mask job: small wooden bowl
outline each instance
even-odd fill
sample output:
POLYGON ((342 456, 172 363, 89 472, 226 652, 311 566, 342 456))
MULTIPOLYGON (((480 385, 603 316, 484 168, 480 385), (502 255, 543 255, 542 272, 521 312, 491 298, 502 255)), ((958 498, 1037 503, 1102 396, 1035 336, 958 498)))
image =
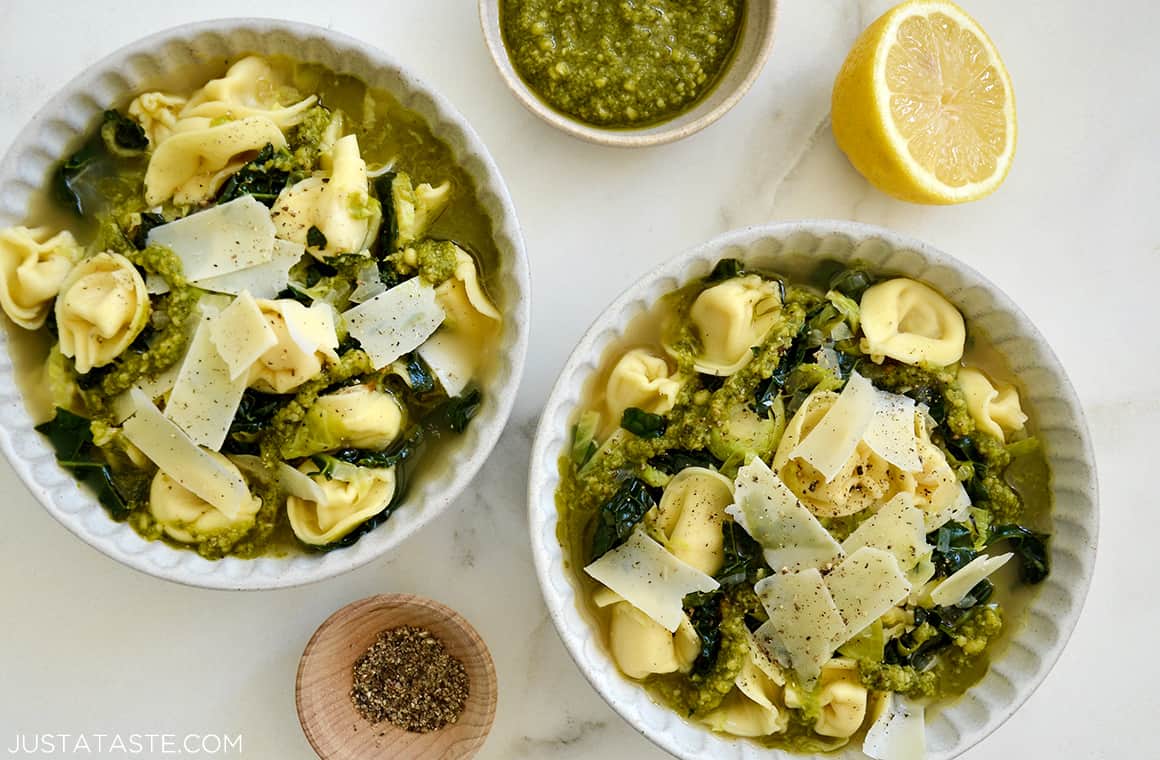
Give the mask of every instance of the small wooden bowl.
POLYGON ((296 682, 296 708, 305 736, 321 760, 370 760, 374 758, 450 760, 473 757, 483 744, 493 723, 497 700, 497 680, 493 661, 483 640, 462 616, 439 602, 408 594, 384 594, 356 601, 335 612, 318 629, 307 644, 299 664, 296 682), (457 722, 428 733, 411 733, 387 721, 372 725, 357 712, 349 695, 353 685, 353 664, 384 630, 406 625, 423 626, 443 642, 448 652, 462 661, 469 678, 469 697, 457 722))

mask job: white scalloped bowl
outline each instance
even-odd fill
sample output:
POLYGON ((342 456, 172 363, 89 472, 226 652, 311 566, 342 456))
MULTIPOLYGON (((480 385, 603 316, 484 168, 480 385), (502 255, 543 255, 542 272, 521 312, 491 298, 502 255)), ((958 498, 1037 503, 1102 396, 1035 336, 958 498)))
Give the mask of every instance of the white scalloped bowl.
MULTIPOLYGON (((567 569, 557 537, 557 510, 553 496, 559 481, 557 461, 568 443, 571 418, 590 375, 600 366, 607 348, 621 340, 627 325, 666 293, 707 274, 718 259, 730 257, 777 271, 791 272, 808 258, 864 261, 883 273, 907 275, 931 283, 962 310, 971 331, 983 332, 1027 388, 1024 401, 1036 420, 1052 472, 1051 576, 1028 596, 1022 619, 1012 620, 988 674, 963 697, 932 710, 927 719, 928 760, 949 760, 986 737, 1013 714, 1041 683, 1061 653, 1079 617, 1093 571, 1098 527, 1096 472, 1088 434, 1078 400, 1058 360, 1036 328, 1002 291, 968 266, 922 242, 880 228, 848 222, 806 221, 751 227, 724 234, 661 265, 623 293, 593 324, 564 366, 541 419, 530 463, 529 520, 536 569, 549 612, 570 654, 595 689, 627 721, 662 748, 681 758, 731 760, 803 756, 768 750, 751 741, 727 738, 686 720, 651 699, 639 685, 620 674, 578 594, 577 569, 567 569)), ((813 757, 854 759, 866 756, 850 745, 841 752, 813 757)))
POLYGON ((299 61, 317 63, 391 92, 404 106, 422 116, 473 179, 479 199, 490 218, 500 258, 498 271, 492 274, 493 294, 506 317, 496 360, 481 384, 484 402, 465 435, 447 445, 438 459, 429 458, 416 475, 402 508, 351 546, 329 552, 247 560, 231 558, 208 562, 196 553, 141 539, 127 524, 114 522, 88 491, 58 466, 45 438, 36 432, 15 380, 15 365, 23 366, 11 324, 0 332, 0 448, 40 503, 69 530, 104 554, 144 573, 195 586, 231 589, 267 589, 305 584, 347 572, 387 553, 445 509, 470 482, 495 445, 510 414, 525 359, 528 336, 530 281, 522 236, 507 188, 489 153, 468 122, 447 100, 413 76, 403 65, 375 47, 332 31, 298 23, 265 19, 227 19, 179 26, 140 40, 95 63, 65 86, 17 137, 0 164, 0 227, 23 223, 33 197, 45 187, 52 168, 95 126, 102 110, 134 94, 205 73, 219 76, 225 61, 246 53, 283 55, 299 61))

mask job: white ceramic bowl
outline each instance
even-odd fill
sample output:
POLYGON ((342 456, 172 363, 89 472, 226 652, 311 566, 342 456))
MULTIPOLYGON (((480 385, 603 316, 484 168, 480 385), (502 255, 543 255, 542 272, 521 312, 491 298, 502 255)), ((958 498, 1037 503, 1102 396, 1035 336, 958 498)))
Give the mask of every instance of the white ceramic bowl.
MULTIPOLYGON (((1010 717, 1038 686, 1058 658, 1079 617, 1093 570, 1098 528, 1097 486, 1094 461, 1080 405, 1059 361, 1031 322, 1005 294, 973 269, 926 244, 880 228, 847 222, 809 221, 751 227, 720 236, 661 265, 623 293, 591 326, 565 365, 543 413, 532 452, 529 489, 530 531, 538 576, 550 614, 570 654, 593 686, 622 717, 662 748, 681 758, 729 760, 791 755, 773 753, 750 741, 729 739, 682 719, 673 711, 652 701, 641 687, 619 673, 578 593, 577 569, 566 569, 556 533, 558 515, 553 496, 559 480, 556 462, 570 440, 569 422, 587 378, 601 363, 605 349, 620 339, 627 324, 664 294, 707 274, 718 259, 729 257, 790 274, 810 257, 865 261, 880 272, 915 277, 933 285, 961 309, 972 331, 986 335, 1026 387, 1024 402, 1036 419, 1052 471, 1051 576, 1034 590, 1023 619, 1010 621, 1011 628, 986 677, 963 697, 932 712, 927 718, 928 760, 949 760, 981 740, 1010 717)), ((864 758, 856 746, 820 758, 864 758)))
POLYGON ((492 279, 495 297, 506 317, 494 367, 481 384, 484 402, 466 433, 447 447, 444 457, 426 459, 412 482, 403 508, 350 547, 325 553, 250 560, 230 558, 212 562, 160 542, 145 542, 126 524, 112 521, 95 499, 58 466, 45 438, 36 432, 15 381, 13 327, 0 332, 0 447, 33 494, 55 518, 87 543, 128 566, 159 577, 196 586, 235 589, 263 589, 297 585, 341 574, 385 554, 446 508, 474 476, 494 446, 510 414, 526 355, 530 284, 524 245, 509 193, 489 153, 467 121, 443 97, 411 75, 403 65, 372 46, 336 32, 302 24, 266 19, 230 19, 180 26, 133 43, 87 68, 50 101, 18 136, 0 164, 0 228, 24 222, 31 199, 45 187, 52 168, 94 128, 103 109, 120 104, 134 94, 198 75, 201 81, 224 72, 223 62, 246 53, 281 55, 353 75, 396 96, 403 105, 422 116, 474 180, 482 205, 491 218, 501 262, 492 279))
POLYGON ((745 4, 742 30, 733 54, 719 80, 709 92, 690 109, 660 123, 637 128, 608 128, 595 126, 571 117, 553 108, 525 83, 515 68, 508 54, 502 32, 500 6, 504 0, 479 0, 479 13, 485 41, 494 63, 508 88, 524 107, 549 124, 578 138, 598 144, 615 147, 645 147, 664 144, 685 138, 713 124, 739 102, 758 78, 772 51, 777 10, 777 0, 751 0, 745 4))

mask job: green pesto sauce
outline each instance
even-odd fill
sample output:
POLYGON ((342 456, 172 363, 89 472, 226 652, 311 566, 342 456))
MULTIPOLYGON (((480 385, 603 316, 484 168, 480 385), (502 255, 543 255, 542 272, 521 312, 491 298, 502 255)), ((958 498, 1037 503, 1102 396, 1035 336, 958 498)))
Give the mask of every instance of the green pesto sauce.
POLYGON ((745 0, 506 0, 501 5, 501 25, 507 53, 520 76, 550 106, 581 121, 603 127, 636 127, 662 122, 689 109, 710 90, 726 67, 741 32, 745 0))
POLYGON ((417 271, 418 275, 433 286, 438 286, 453 277, 457 266, 456 246, 452 241, 425 239, 408 246, 402 251, 389 255, 387 260, 394 262, 399 271, 406 272, 417 271))

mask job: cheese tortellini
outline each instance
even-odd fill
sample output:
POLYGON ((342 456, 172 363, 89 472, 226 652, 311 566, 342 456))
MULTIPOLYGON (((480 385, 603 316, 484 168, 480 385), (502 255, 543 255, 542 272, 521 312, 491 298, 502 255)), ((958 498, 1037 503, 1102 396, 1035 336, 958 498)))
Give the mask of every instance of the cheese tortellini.
POLYGON ((311 309, 291 299, 258 300, 258 305, 277 339, 277 343, 263 353, 253 365, 250 372, 249 387, 268 393, 288 393, 319 374, 327 364, 337 361, 338 340, 334 329, 333 312, 324 304, 315 304, 311 309))
POLYGON ((861 328, 865 335, 861 349, 879 363, 886 357, 910 364, 945 366, 958 362, 963 356, 966 333, 962 314, 940 294, 925 284, 906 278, 896 278, 873 286, 866 290, 860 302, 861 328))
POLYGON ((642 679, 650 675, 690 670, 700 651, 700 639, 686 616, 675 632, 671 633, 627 601, 618 601, 611 605, 609 629, 609 644, 614 659, 621 671, 631 678, 642 679))
POLYGON ((816 699, 821 710, 813 726, 815 732, 820 735, 843 739, 851 737, 862 725, 867 714, 868 690, 860 682, 857 661, 845 658, 834 658, 824 665, 814 695, 808 695, 801 690, 792 686, 786 688, 786 705, 796 708, 804 707, 811 698, 816 699))
POLYGON ((667 538, 667 549, 679 559, 710 576, 720 569, 724 561, 722 523, 729 519, 724 511, 733 501, 733 482, 719 473, 705 468, 694 467, 684 469, 671 479, 665 488, 656 515, 656 526, 667 538))
MULTIPOLYGON (((258 497, 252 495, 244 502, 236 517, 230 517, 182 486, 162 471, 157 471, 150 486, 150 511, 158 526, 171 538, 182 543, 193 544, 211 544, 221 553, 226 552, 253 527, 262 503, 258 497)), ((220 453, 209 451, 210 455, 240 478, 241 474, 236 465, 220 453)))
POLYGON ((311 406, 292 441, 282 449, 283 455, 292 458, 303 457, 322 452, 350 448, 369 450, 384 450, 397 439, 404 423, 404 410, 398 400, 391 394, 360 383, 333 391, 319 397, 311 406))
POLYGON ((415 188, 409 175, 400 171, 392 182, 392 195, 398 233, 397 245, 402 248, 423 237, 429 228, 444 211, 451 199, 452 189, 450 181, 445 181, 436 187, 424 182, 415 188))
POLYGON ((1023 412, 1017 390, 1011 385, 992 381, 986 374, 975 368, 964 367, 959 370, 957 379, 966 399, 968 411, 979 429, 997 438, 1001 441, 1005 441, 1008 435, 1023 430, 1028 416, 1023 412))
POLYGON ((155 206, 170 200, 179 205, 192 205, 207 202, 218 192, 226 180, 268 143, 278 149, 286 147, 285 137, 276 124, 266 118, 256 116, 218 124, 205 117, 185 119, 175 125, 176 131, 155 148, 148 163, 145 176, 145 198, 148 205, 155 206))
POLYGON ((64 231, 54 235, 46 228, 30 228, 18 226, 0 231, 0 305, 11 320, 22 328, 35 330, 43 325, 52 306, 52 299, 56 297, 75 261, 80 258, 80 249, 71 233, 64 231))
POLYGON ((625 410, 631 407, 639 408, 648 413, 663 415, 673 409, 682 381, 673 376, 665 359, 644 348, 636 348, 628 351, 619 359, 610 372, 605 388, 605 403, 608 425, 618 425, 625 410))
POLYGON ((101 253, 82 261, 73 268, 61 286, 55 305, 60 350, 66 356, 74 359, 77 372, 83 374, 112 362, 134 341, 148 323, 151 306, 144 279, 134 265, 124 256, 114 253, 101 253))
POLYGON ((285 189, 275 202, 271 216, 279 238, 296 242, 308 247, 308 251, 320 259, 339 254, 361 252, 371 244, 381 221, 381 206, 369 195, 366 163, 361 156, 356 135, 346 135, 335 142, 327 158, 330 164, 329 173, 317 173, 285 189), (310 246, 309 230, 316 227, 325 237, 325 246, 310 246))
POLYGON ((723 701, 720 706, 704 718, 705 722, 714 730, 747 737, 759 737, 784 732, 788 727, 789 713, 785 708, 785 688, 787 681, 780 669, 765 653, 751 635, 745 661, 735 680, 735 688, 723 701))
POLYGON ((235 120, 258 116, 273 122, 280 130, 285 130, 301 122, 305 114, 318 100, 317 96, 310 95, 290 105, 281 105, 296 95, 288 90, 266 60, 256 56, 249 56, 232 65, 224 77, 210 81, 190 98, 182 112, 183 118, 198 117, 235 120))
POLYGON ((899 493, 909 493, 915 497, 915 504, 929 516, 943 513, 958 498, 961 488, 944 454, 931 440, 925 417, 920 411, 915 414, 915 446, 922 469, 911 472, 901 469, 882 458, 864 441, 859 441, 853 453, 839 472, 829 481, 810 464, 790 455, 797 446, 821 421, 839 398, 834 391, 815 390, 803 403, 789 423, 775 454, 772 468, 809 510, 819 517, 842 517, 880 506, 899 493))
POLYGON ((128 108, 129 115, 138 122, 144 131, 150 146, 155 148, 173 134, 181 117, 181 113, 187 102, 186 98, 159 92, 147 92, 132 100, 128 108))
POLYGON ((701 351, 695 362, 696 371, 711 375, 727 376, 737 372, 753 358, 752 348, 761 344, 780 317, 781 302, 778 284, 756 275, 747 275, 733 278, 705 290, 696 299, 689 310, 689 318, 701 345, 701 351))
POLYGON ((396 488, 395 468, 370 468, 348 465, 341 467, 335 466, 333 472, 323 474, 313 460, 308 460, 298 468, 318 485, 324 498, 321 503, 291 495, 287 497, 287 512, 292 530, 299 540, 313 546, 323 546, 339 540, 388 507, 394 496, 396 488))

